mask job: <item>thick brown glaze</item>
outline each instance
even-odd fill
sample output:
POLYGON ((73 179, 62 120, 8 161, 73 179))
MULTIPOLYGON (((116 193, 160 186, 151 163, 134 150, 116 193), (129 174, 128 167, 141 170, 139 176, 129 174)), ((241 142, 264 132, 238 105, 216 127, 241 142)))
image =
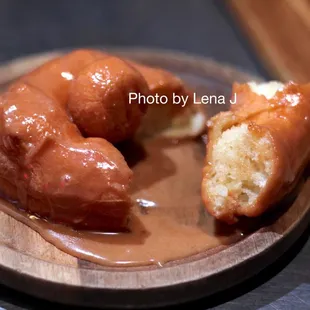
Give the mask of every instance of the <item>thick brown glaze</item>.
POLYGON ((78 76, 72 82, 69 93, 68 108, 74 122, 82 132, 91 137, 102 137, 113 143, 119 142, 133 136, 140 124, 141 119, 147 109, 147 105, 142 105, 138 104, 137 100, 130 104, 128 96, 130 92, 148 95, 149 91, 148 84, 142 75, 130 65, 123 60, 112 56, 107 57, 95 61, 80 71, 78 76))
POLYGON ((0 172, 1 176, 0 187, 5 194, 12 199, 19 200, 21 206, 31 212, 58 222, 69 224, 81 228, 88 228, 99 229, 106 226, 119 228, 123 225, 130 206, 130 202, 127 191, 132 174, 121 154, 107 140, 96 138, 83 138, 75 126, 69 121, 65 111, 42 93, 34 91, 33 87, 19 81, 4 95, 1 106, 5 119, 2 123, 1 133, 0 164, 0 172))
MULTIPOLYGON (((131 137, 138 126, 145 109, 138 105, 128 105, 127 93, 134 90, 148 93, 148 87, 142 75, 122 60, 95 51, 79 50, 49 62, 15 82, 2 96, 0 104, 1 111, 0 144, 0 188, 9 198, 18 200, 22 207, 42 217, 83 229, 113 229, 120 230, 125 227, 131 203, 128 191, 132 173, 120 152, 110 143, 131 137), (80 107, 81 99, 88 110, 83 115, 92 114, 93 122, 89 124, 92 132, 100 120, 104 129, 101 134, 105 139, 83 137, 71 118, 80 107), (92 88, 92 102, 86 100, 87 90, 83 89, 79 92, 78 86, 92 88), (111 93, 119 92, 124 96, 111 97, 111 93), (86 76, 86 83, 79 85, 80 80, 86 76), (71 104, 73 100, 77 101, 76 107, 71 104), (125 111, 124 118, 120 111, 125 111)), ((79 113, 75 120, 79 123, 79 113)))
POLYGON ((59 105, 66 109, 73 121, 84 134, 93 137, 102 137, 112 143, 118 142, 132 136, 139 125, 142 117, 146 111, 146 106, 135 104, 128 105, 128 92, 139 92, 145 95, 149 93, 148 86, 143 76, 128 63, 121 59, 99 51, 93 50, 78 50, 55 59, 41 66, 37 69, 21 78, 22 81, 40 91, 45 95, 53 100, 54 104, 59 105))
MULTIPOLYGON (((150 93, 148 77, 159 70, 149 68, 147 74, 141 74, 133 64, 119 58, 94 50, 78 50, 48 62, 14 82, 2 96, 0 103, 0 188, 8 198, 19 201, 21 207, 33 213, 58 223, 63 223, 79 229, 113 230, 120 231, 126 227, 128 214, 132 203, 128 192, 132 173, 122 155, 112 144, 131 138, 136 132, 147 109, 147 105, 141 105, 134 101, 129 104, 129 93, 134 92, 146 96, 150 93)), ((176 78, 167 72, 165 80, 161 82, 164 88, 173 91, 176 78)), ((184 85, 180 82, 179 88, 183 89, 184 85)))
POLYGON ((104 265, 123 267, 156 264, 160 266, 166 262, 178 259, 182 259, 215 247, 237 241, 243 235, 239 229, 221 225, 205 213, 202 204, 200 194, 200 175, 203 164, 204 152, 204 144, 198 141, 191 141, 179 143, 176 141, 144 140, 142 145, 127 142, 120 147, 134 173, 131 196, 136 203, 129 221, 129 231, 124 233, 96 233, 81 231, 75 231, 67 227, 46 222, 20 211, 12 205, 5 203, 0 203, 0 209, 18 219, 39 232, 41 236, 62 250, 76 257, 104 265))

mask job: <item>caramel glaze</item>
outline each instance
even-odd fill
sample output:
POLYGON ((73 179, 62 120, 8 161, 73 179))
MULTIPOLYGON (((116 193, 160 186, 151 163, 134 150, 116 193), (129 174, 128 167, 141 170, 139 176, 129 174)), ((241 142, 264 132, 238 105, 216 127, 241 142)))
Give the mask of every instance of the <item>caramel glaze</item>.
POLYGON ((205 149, 205 145, 199 141, 188 141, 182 142, 151 139, 143 141, 143 145, 129 141, 119 146, 134 174, 131 190, 131 197, 136 203, 129 219, 128 231, 121 233, 98 233, 87 231, 76 231, 62 225, 58 225, 30 216, 7 203, 0 203, 0 209, 26 224, 38 232, 45 239, 60 249, 76 257, 106 266, 115 266, 119 267, 136 266, 155 264, 161 266, 166 262, 184 258, 224 244, 228 244, 241 238, 242 232, 239 228, 219 224, 210 216, 206 214, 202 205, 200 193, 200 179, 196 176, 201 174, 205 149))
POLYGON ((129 93, 133 92, 148 95, 158 90, 156 85, 170 94, 176 89, 182 93, 186 90, 181 80, 162 70, 147 68, 95 50, 78 50, 55 59, 27 74, 12 84, 0 99, 0 187, 4 194, 11 199, 19 201, 20 206, 32 213, 57 223, 62 223, 78 229, 121 231, 125 229, 132 202, 128 193, 132 177, 132 173, 121 153, 112 145, 130 138, 137 132, 148 105, 141 105, 136 102, 129 103, 129 93), (149 77, 156 76, 157 84, 149 77))
POLYGON ((297 84, 290 82, 277 91, 273 98, 269 99, 262 95, 257 94, 251 90, 249 84, 240 84, 234 83, 232 92, 237 94, 238 102, 234 105, 232 105, 230 111, 220 113, 211 119, 208 134, 209 140, 207 148, 207 152, 206 165, 204 169, 204 176, 202 184, 202 196, 208 210, 212 214, 218 218, 229 223, 235 223, 240 216, 256 217, 262 215, 265 211, 273 206, 292 190, 309 161, 310 151, 310 83, 306 84, 297 84), (210 199, 207 187, 205 184, 210 176, 209 174, 213 163, 211 150, 218 139, 224 131, 234 126, 237 126, 243 123, 247 123, 252 134, 260 137, 264 136, 268 139, 273 151, 272 160, 272 171, 254 203, 250 205, 241 206, 238 202, 230 204, 229 207, 223 207, 220 212, 216 212, 210 199))
POLYGON ((125 227, 131 204, 128 192, 132 173, 122 155, 110 142, 117 142, 131 137, 138 127, 146 108, 137 104, 128 105, 128 93, 132 91, 147 94, 149 90, 146 81, 138 71, 121 59, 91 50, 79 50, 49 62, 14 82, 2 96, 0 103, 0 189, 11 199, 18 200, 21 206, 34 214, 81 229, 95 229, 100 230, 109 229, 120 230, 125 227), (81 132, 94 136, 87 138, 82 137, 81 132), (85 123, 89 123, 86 130, 85 123))

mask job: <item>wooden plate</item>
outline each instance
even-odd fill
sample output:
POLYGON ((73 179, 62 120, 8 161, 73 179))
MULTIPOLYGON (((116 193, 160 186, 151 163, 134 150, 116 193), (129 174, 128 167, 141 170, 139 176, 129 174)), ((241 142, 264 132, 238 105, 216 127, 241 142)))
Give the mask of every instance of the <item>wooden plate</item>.
MULTIPOLYGON (((105 268, 78 259, 62 252, 44 240, 35 232, 26 226, 3 213, 0 213, 0 281, 8 286, 38 297, 69 304, 98 307, 124 307, 128 308, 151 307, 184 302, 211 294, 232 286, 255 274, 282 255, 301 234, 309 224, 310 184, 306 177, 300 183, 298 190, 273 212, 264 217, 264 225, 246 238, 228 247, 217 248, 180 261, 173 262, 161 268, 147 267, 121 269, 105 268)), ((229 96, 232 81, 244 82, 258 78, 224 65, 218 64, 210 60, 185 55, 173 52, 152 51, 137 49, 112 50, 116 53, 148 64, 165 68, 179 75, 200 94, 223 94, 229 96)), ((64 51, 26 57, 3 65, 0 69, 0 81, 3 85, 50 58, 64 51)), ((214 114, 229 107, 221 105, 209 105, 209 113, 214 114)))

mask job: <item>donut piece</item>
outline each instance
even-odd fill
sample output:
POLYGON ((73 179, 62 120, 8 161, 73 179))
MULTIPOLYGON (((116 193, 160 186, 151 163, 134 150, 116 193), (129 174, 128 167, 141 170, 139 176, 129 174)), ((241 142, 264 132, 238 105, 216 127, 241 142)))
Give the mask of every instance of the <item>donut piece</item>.
MULTIPOLYGON (((51 61, 18 80, 2 95, 0 103, 1 114, 0 137, 0 187, 3 195, 12 200, 17 200, 20 207, 36 215, 80 229, 118 231, 125 228, 131 205, 131 200, 128 193, 132 173, 122 155, 108 140, 115 142, 128 138, 134 133, 145 110, 136 105, 125 105, 126 93, 131 90, 132 85, 142 91, 148 92, 147 85, 142 76, 125 62, 96 51, 80 50, 51 61), (104 107, 97 105, 102 122, 106 124, 101 126, 102 131, 97 134, 105 139, 94 137, 83 137, 77 126, 73 123, 75 119, 70 113, 84 102, 80 96, 86 96, 83 90, 78 89, 86 86, 81 82, 90 70, 95 75, 104 72, 105 76, 110 76, 113 85, 108 85, 108 96, 101 89, 104 85, 97 88, 98 84, 94 82, 94 91, 89 93, 89 99, 93 102, 99 101, 104 107), (126 120, 126 130, 122 129, 126 120), (74 107, 74 100, 78 101, 74 107), (69 101, 71 110, 68 106, 69 101)), ((95 136, 94 130, 86 130, 95 136)), ((90 127, 95 124, 90 122, 90 127)))
POLYGON ((138 71, 125 61, 113 56, 111 56, 97 60, 90 65, 81 70, 77 76, 72 82, 69 93, 68 108, 74 122, 82 132, 88 136, 104 138, 113 143, 116 143, 132 137, 138 128, 143 116, 147 109, 148 105, 140 105, 137 101, 129 104, 129 92, 140 93, 144 95, 149 95, 149 90, 148 86, 143 76, 138 71))
POLYGON ((209 121, 209 141, 207 147, 206 165, 203 172, 202 195, 206 208, 213 216, 228 223, 235 223, 239 216, 255 217, 260 215, 280 200, 290 191, 308 162, 310 154, 310 84, 300 85, 292 83, 286 85, 272 82, 268 84, 257 85, 252 83, 233 86, 233 93, 236 94, 237 103, 231 106, 231 111, 220 113, 209 121))

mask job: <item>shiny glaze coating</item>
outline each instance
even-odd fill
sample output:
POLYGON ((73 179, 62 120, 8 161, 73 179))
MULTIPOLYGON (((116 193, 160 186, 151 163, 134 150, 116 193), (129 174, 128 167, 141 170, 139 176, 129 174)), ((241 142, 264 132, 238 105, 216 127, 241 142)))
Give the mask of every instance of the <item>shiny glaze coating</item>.
MULTIPOLYGON (((110 143, 131 137, 136 129, 145 110, 138 105, 129 105, 125 94, 133 89, 148 93, 148 87, 143 77, 127 63, 121 60, 96 51, 79 50, 49 62, 15 82, 2 96, 0 104, 1 111, 0 144, 0 185, 2 192, 12 200, 17 200, 21 207, 42 217, 83 229, 118 230, 126 226, 126 220, 131 204, 128 190, 132 173, 120 152, 110 143), (73 112, 81 107, 87 95, 98 104, 94 107, 99 110, 97 124, 100 117, 103 131, 94 135, 105 138, 84 138, 72 120, 73 112), (97 73, 114 81, 107 92, 101 91, 104 87, 101 81, 87 79, 97 73), (79 87, 92 88, 93 92, 80 91, 79 87), (85 77, 86 84, 80 85, 85 77), (74 99, 78 104, 74 106, 74 99), (124 114, 126 118, 118 116, 124 114)), ((86 130, 93 134, 93 130, 86 130)))
POLYGON ((128 63, 121 59, 95 50, 78 50, 69 54, 51 61, 43 65, 29 74, 22 78, 22 80, 40 90, 46 95, 57 101, 61 105, 67 109, 74 123, 78 126, 79 130, 87 136, 98 137, 106 139, 112 143, 119 142, 132 136, 138 127, 142 117, 146 111, 147 106, 135 104, 128 105, 128 96, 129 92, 138 92, 147 96, 149 92, 148 86, 143 76, 128 63))
POLYGON ((138 71, 125 61, 113 56, 108 56, 107 58, 99 59, 80 71, 79 75, 72 82, 71 88, 69 93, 68 108, 74 122, 80 130, 90 136, 102 137, 113 143, 119 142, 134 135, 140 124, 141 119, 147 109, 147 105, 140 105, 136 99, 129 105, 129 92, 140 93, 144 95, 148 95, 149 91, 147 83, 143 77, 138 71))
POLYGON ((0 126, 0 189, 7 198, 14 201, 29 212, 58 223, 62 223, 80 229, 117 231, 127 228, 127 219, 132 203, 128 192, 132 177, 132 173, 122 155, 112 144, 131 138, 139 127, 143 116, 147 110, 147 105, 140 105, 134 102, 130 105, 128 98, 129 92, 136 92, 146 96, 162 90, 171 97, 173 91, 185 92, 185 88, 182 82, 170 73, 136 64, 96 50, 78 50, 50 61, 16 81, 0 98, 0 116, 2 120, 0 126))
POLYGON ((259 216, 269 208, 283 198, 292 188, 305 167, 309 161, 310 155, 310 84, 298 85, 293 83, 289 83, 281 89, 277 91, 274 97, 268 100, 265 96, 259 95, 250 90, 249 84, 234 84, 232 93, 236 93, 237 99, 237 103, 231 106, 231 111, 220 113, 210 120, 209 131, 209 139, 207 150, 206 165, 204 169, 204 176, 202 184, 202 196, 208 210, 211 214, 216 215, 214 211, 207 192, 205 182, 207 182, 212 164, 212 151, 213 146, 224 131, 232 127, 245 123, 249 124, 249 130, 256 136, 266 136, 270 142, 273 150, 272 167, 272 172, 256 200, 251 206, 232 205, 216 217, 229 223, 233 223, 237 220, 237 216, 244 215, 251 217, 259 216))

